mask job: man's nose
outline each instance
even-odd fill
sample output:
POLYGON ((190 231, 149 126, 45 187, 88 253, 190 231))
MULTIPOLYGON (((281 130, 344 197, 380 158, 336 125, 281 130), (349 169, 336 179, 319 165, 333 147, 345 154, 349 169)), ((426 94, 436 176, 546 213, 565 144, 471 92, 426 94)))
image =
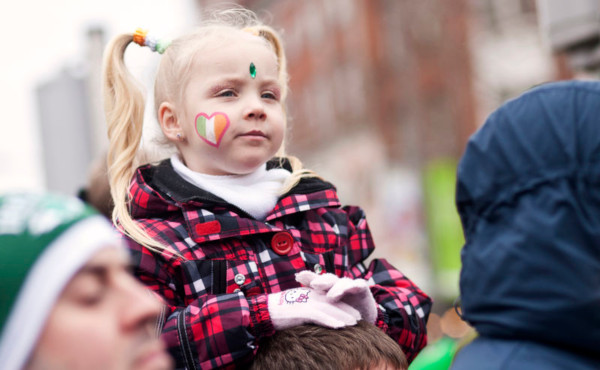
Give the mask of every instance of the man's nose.
POLYGON ((161 303, 158 298, 149 290, 145 287, 132 276, 127 275, 121 283, 122 287, 122 301, 124 309, 122 311, 123 325, 129 328, 148 325, 148 323, 156 323, 160 313, 161 303))

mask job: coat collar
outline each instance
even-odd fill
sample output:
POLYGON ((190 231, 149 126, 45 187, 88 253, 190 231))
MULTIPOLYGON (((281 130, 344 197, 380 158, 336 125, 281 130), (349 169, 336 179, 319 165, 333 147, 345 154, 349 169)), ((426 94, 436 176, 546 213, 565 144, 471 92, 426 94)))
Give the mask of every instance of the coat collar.
MULTIPOLYGON (((321 207, 340 207, 340 203, 334 185, 317 178, 304 178, 291 190, 280 197, 275 207, 264 221, 255 220, 244 211, 213 194, 195 186, 184 180, 173 169, 170 160, 166 159, 155 165, 146 165, 139 168, 132 184, 131 194, 134 199, 139 199, 140 195, 145 198, 143 205, 137 202, 132 212, 134 218, 138 219, 158 217, 165 218, 165 212, 173 211, 182 212, 190 236, 196 243, 259 233, 281 231, 278 220, 283 217, 321 207)), ((280 168, 291 169, 288 161, 275 158, 267 163, 267 169, 280 168)))

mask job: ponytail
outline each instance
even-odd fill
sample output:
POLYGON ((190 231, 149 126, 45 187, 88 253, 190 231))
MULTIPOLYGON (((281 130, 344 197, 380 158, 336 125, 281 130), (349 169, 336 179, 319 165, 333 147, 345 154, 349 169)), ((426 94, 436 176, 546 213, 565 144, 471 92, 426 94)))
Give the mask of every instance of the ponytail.
POLYGON ((107 124, 109 144, 107 161, 110 189, 114 205, 112 216, 112 221, 123 233, 150 250, 160 253, 166 247, 150 237, 132 218, 129 211, 128 189, 138 163, 136 159, 140 145, 142 134, 145 104, 144 96, 138 83, 125 67, 124 54, 127 47, 133 40, 133 34, 123 34, 112 40, 107 47, 104 63, 104 106, 107 124))

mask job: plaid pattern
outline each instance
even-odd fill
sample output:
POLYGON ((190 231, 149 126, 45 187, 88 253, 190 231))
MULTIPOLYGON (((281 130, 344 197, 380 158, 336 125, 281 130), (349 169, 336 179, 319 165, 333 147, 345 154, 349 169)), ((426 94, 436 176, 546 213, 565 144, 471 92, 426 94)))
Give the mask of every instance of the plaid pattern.
POLYGON ((291 192, 283 196, 265 221, 258 221, 221 199, 186 182, 175 173, 168 160, 154 166, 145 166, 138 169, 130 190, 133 218, 154 238, 169 246, 166 251, 158 255, 128 239, 137 276, 152 290, 164 298, 168 308, 162 333, 179 368, 195 369, 243 367, 255 354, 258 339, 274 333, 266 303, 268 294, 296 287, 295 274, 300 271, 322 267, 322 271, 342 276, 367 279, 372 285, 371 289, 380 308, 376 325, 398 341, 409 359, 413 359, 426 342, 426 322, 431 306, 431 299, 401 273, 383 259, 373 260, 367 268, 362 262, 373 252, 374 246, 363 211, 356 207, 341 207, 333 186, 318 179, 305 179, 291 192), (293 238, 293 247, 287 255, 278 255, 271 245, 274 235, 287 231, 293 238), (182 255, 185 259, 177 258, 173 252, 182 255))

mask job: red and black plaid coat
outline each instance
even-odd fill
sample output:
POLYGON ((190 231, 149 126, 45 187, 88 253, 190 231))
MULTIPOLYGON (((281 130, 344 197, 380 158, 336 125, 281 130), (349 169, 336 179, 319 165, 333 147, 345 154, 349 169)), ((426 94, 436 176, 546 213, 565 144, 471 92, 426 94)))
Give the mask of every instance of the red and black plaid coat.
MULTIPOLYGON (((376 325, 398 341, 409 359, 413 358, 426 343, 426 322, 431 306, 431 299, 384 259, 374 259, 367 268, 362 262, 373 252, 374 246, 363 211, 356 207, 341 207, 334 186, 319 179, 304 179, 291 191, 282 197, 264 221, 258 221, 238 208, 182 179, 173 169, 168 159, 155 166, 147 165, 138 169, 130 190, 133 217, 152 237, 168 246, 168 250, 158 255, 130 240, 136 275, 150 288, 164 298, 168 308, 162 334, 176 360, 178 368, 199 369, 242 366, 253 358, 259 340, 274 333, 267 306, 267 295, 298 286, 294 274, 303 270, 329 272, 352 278, 363 278, 370 282, 372 292, 379 305, 376 325), (172 251, 186 258, 177 258, 172 251)), ((269 161, 268 168, 278 167, 280 161, 269 161)))

